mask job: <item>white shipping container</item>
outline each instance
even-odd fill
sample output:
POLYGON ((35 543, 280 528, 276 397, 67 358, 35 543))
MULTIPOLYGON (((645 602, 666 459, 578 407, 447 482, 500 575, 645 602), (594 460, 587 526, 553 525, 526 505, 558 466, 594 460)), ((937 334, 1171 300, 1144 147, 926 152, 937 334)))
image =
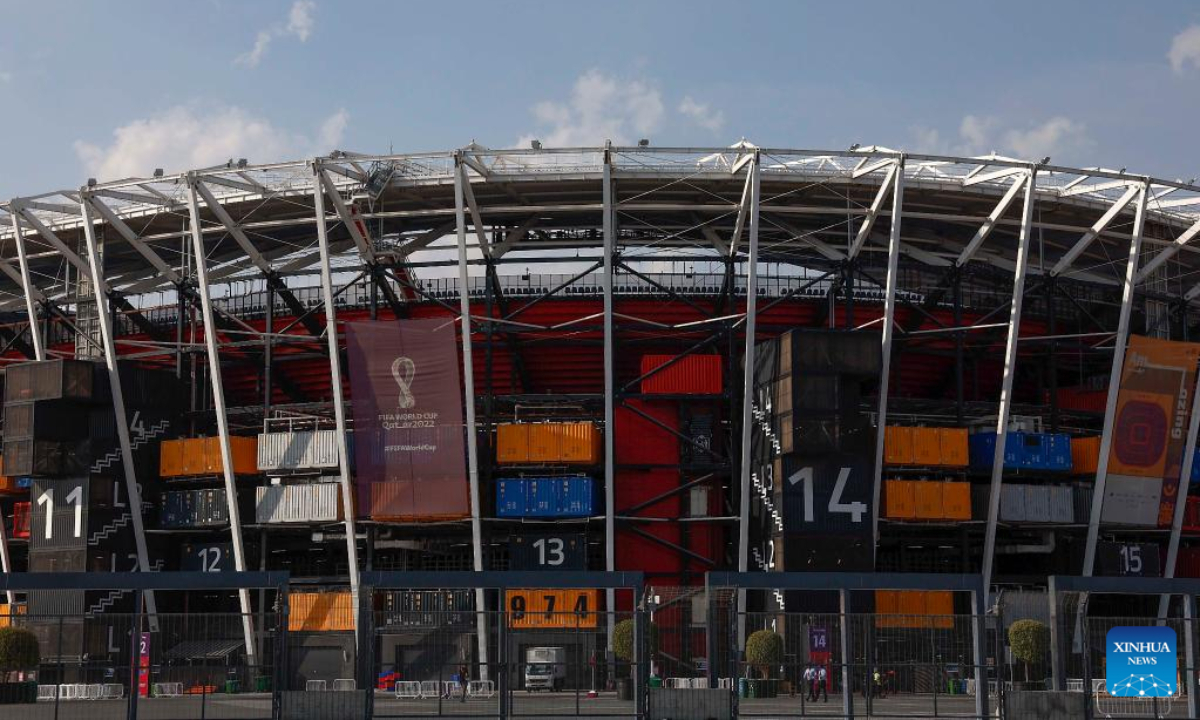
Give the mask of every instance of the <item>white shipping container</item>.
POLYGON ((307 430, 264 433, 259 435, 258 450, 258 469, 264 471, 326 469, 339 467, 339 457, 336 430, 307 430))
POLYGON ((337 483, 315 483, 282 486, 276 485, 256 488, 256 518, 258 523, 304 523, 340 521, 344 518, 341 488, 337 483))

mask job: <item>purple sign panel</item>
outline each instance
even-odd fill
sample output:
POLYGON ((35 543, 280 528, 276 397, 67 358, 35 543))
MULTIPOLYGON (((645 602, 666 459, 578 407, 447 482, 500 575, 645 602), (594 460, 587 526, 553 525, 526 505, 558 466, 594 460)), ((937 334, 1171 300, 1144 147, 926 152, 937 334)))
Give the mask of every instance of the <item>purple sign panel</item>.
POLYGON ((456 327, 454 321, 440 318, 391 322, 346 323, 353 410, 359 514, 381 519, 414 521, 462 518, 470 515, 469 490, 465 459, 465 442, 456 327))

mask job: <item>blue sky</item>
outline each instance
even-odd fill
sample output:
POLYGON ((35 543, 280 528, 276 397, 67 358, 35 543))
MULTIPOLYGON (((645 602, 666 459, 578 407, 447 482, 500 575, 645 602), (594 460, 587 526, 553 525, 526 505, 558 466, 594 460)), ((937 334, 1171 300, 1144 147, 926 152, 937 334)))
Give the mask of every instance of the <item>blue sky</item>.
POLYGON ((310 156, 336 147, 365 152, 443 150, 472 141, 500 148, 539 138, 549 145, 651 140, 655 145, 728 145, 743 136, 760 145, 840 149, 856 142, 920 151, 971 153, 992 151, 1083 166, 1099 165, 1186 179, 1200 174, 1194 125, 1200 114, 1200 2, 1003 2, 571 2, 335 3, 330 0, 143 2, 102 3, 0 0, 5 25, 0 47, 0 98, 0 197, 7 198, 162 168, 170 172, 241 156, 259 162, 310 156))

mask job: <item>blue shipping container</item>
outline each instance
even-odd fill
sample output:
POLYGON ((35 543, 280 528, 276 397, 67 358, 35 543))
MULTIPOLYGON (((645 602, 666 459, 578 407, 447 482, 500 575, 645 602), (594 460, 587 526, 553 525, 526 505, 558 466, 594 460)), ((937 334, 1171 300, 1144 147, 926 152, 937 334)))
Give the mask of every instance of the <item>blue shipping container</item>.
POLYGON ((565 517, 587 517, 595 514, 599 504, 596 498, 596 491, 598 484, 588 477, 575 477, 560 480, 561 486, 559 496, 559 515, 565 517))
POLYGON ((496 509, 497 517, 525 517, 527 513, 528 492, 526 479, 497 479, 497 498, 496 509))
POLYGON ((1047 463, 1046 470, 1057 472, 1069 472, 1072 468, 1070 436, 1062 433, 1045 434, 1046 441, 1045 445, 1047 463))
POLYGON ((1193 460, 1190 473, 1190 483, 1200 483, 1200 446, 1197 446, 1194 451, 1193 460))
POLYGON ((532 478, 527 481, 528 486, 526 517, 555 517, 559 515, 562 478, 532 478))
MULTIPOLYGON (((995 448, 996 438, 996 432, 983 432, 969 435, 969 464, 972 470, 990 471, 992 466, 995 448)), ((1004 470, 1019 470, 1022 466, 1022 460, 1024 448, 1023 433, 1013 432, 1006 435, 1004 466, 1004 470)))

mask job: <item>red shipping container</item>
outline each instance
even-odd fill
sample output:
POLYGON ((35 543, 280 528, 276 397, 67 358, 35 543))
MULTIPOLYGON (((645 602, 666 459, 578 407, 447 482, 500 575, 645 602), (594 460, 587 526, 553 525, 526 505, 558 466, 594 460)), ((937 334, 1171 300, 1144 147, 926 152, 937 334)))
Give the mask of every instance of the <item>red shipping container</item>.
POLYGON ((629 399, 615 409, 614 418, 615 427, 614 433, 616 463, 628 465, 677 465, 680 459, 679 436, 667 430, 664 426, 678 432, 679 427, 678 408, 676 403, 670 402, 646 401, 629 399), (651 421, 637 411, 655 419, 657 423, 651 421))
POLYGON ((16 538, 29 538, 31 534, 30 530, 31 516, 31 503, 28 502, 14 503, 13 536, 16 538))
POLYGON ((710 566, 693 559, 689 558, 690 569, 694 572, 705 572, 719 567, 724 549, 724 527, 716 523, 702 522, 688 523, 688 545, 691 552, 713 561, 714 565, 710 566))
POLYGON ((668 367, 644 378, 641 382, 641 393, 646 394, 721 394, 723 387, 723 360, 721 356, 708 354, 679 356, 663 355, 645 355, 641 357, 640 374, 646 375, 656 369, 670 363, 668 367))
POLYGON ((1190 497, 1186 499, 1184 526, 1190 528, 1195 528, 1200 529, 1200 497, 1190 497))
POLYGON ((1175 577, 1186 578, 1200 578, 1200 548, 1192 547, 1181 547, 1178 551, 1175 573, 1175 577))

